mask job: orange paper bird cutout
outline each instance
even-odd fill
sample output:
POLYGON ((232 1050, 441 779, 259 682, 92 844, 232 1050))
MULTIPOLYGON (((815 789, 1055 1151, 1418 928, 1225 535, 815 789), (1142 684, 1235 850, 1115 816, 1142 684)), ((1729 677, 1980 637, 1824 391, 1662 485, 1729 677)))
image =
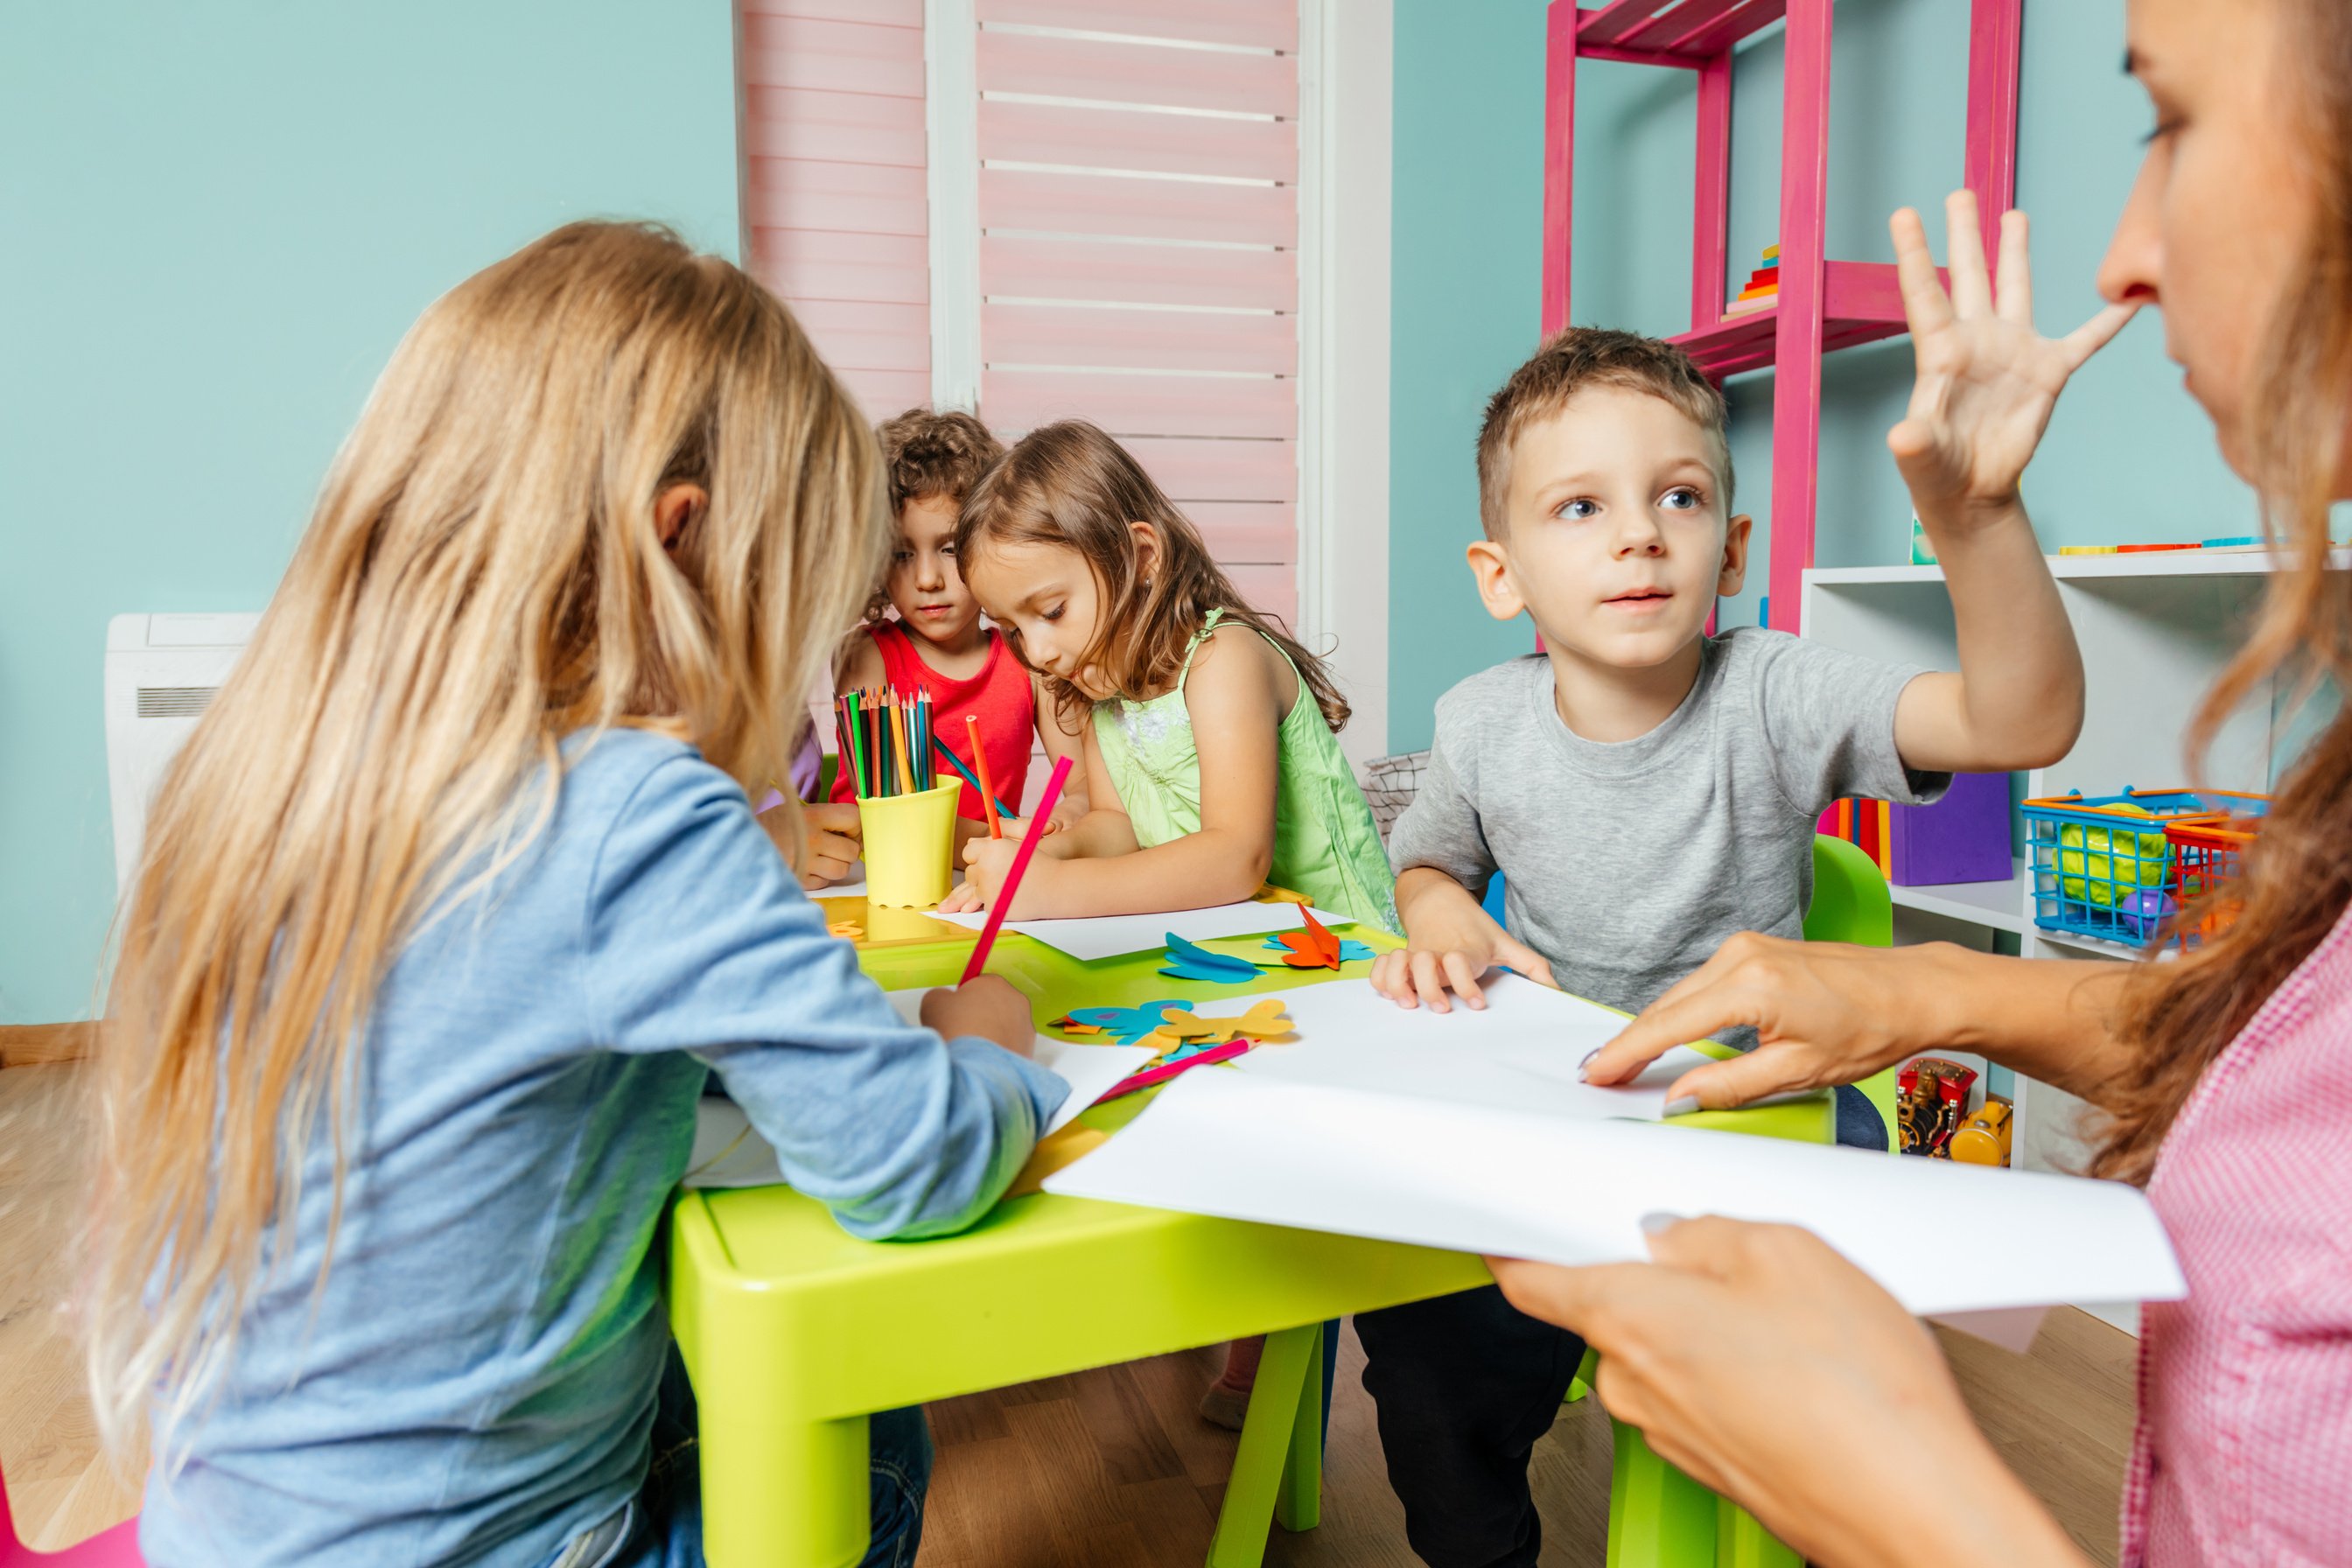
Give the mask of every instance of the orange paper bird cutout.
POLYGON ((1336 971, 1341 967, 1341 950, 1339 941, 1317 921, 1305 904, 1297 905, 1305 925, 1305 931, 1280 933, 1278 939, 1286 951, 1284 962, 1287 966, 1303 969, 1328 968, 1336 971))
POLYGON ((1280 998, 1270 997, 1258 1000, 1245 1014, 1234 1017, 1207 1018, 1171 1006, 1163 1011, 1161 1026, 1138 1043, 1157 1046, 1165 1050, 1186 1045, 1220 1045, 1240 1038, 1259 1041, 1286 1037, 1292 1033, 1292 1023, 1280 998))

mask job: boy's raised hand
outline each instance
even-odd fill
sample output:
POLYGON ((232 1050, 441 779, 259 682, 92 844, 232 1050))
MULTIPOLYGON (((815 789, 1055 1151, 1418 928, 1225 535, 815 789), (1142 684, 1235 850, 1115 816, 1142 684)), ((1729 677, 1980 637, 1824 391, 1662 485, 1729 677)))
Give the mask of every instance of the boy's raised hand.
POLYGON ((2137 303, 2110 305, 2063 339, 2046 339, 2034 330, 2026 216, 2008 211, 2001 221, 1998 298, 1988 276, 1975 195, 1963 189, 1947 199, 1950 294, 1938 279, 1918 212, 1904 207, 1889 220, 1900 283, 1916 359, 1916 378, 1906 417, 1892 429, 1886 440, 1916 502, 1931 525, 2002 510, 2017 504, 2019 483, 2067 379, 2136 314, 2137 303))

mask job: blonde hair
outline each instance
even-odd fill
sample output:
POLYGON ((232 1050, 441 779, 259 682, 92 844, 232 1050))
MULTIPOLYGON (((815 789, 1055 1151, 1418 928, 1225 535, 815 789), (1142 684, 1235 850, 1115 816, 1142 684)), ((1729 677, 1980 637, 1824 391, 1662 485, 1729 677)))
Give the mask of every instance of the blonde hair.
POLYGON ((885 543, 873 436, 783 305, 734 267, 653 227, 583 222, 561 228, 467 279, 427 309, 398 348, 330 470, 311 521, 247 651, 168 773, 151 812, 143 856, 122 917, 100 1072, 100 1133, 87 1352, 101 1431, 120 1448, 149 1401, 166 1442, 230 1361, 273 1226, 272 1268, 291 1250, 303 1153, 325 1131, 335 1157, 327 1258, 341 1217, 351 1100, 373 995, 404 944, 512 864, 554 812, 567 736, 640 725, 677 733, 747 786, 782 773, 804 718, 802 697, 858 604, 885 543), (656 534, 656 495, 685 481, 708 493, 667 551, 656 534))
MULTIPOLYGON (((2249 469, 2263 494, 2265 529, 2293 563, 2273 575, 2246 645, 2217 678, 2192 722, 2188 749, 2197 768, 2221 725, 2246 699, 2283 671, 2298 677, 2297 700, 2308 700, 2323 679, 2352 691, 2352 574, 2329 564, 2329 514, 2346 459, 2347 421, 2352 417, 2352 13, 2338 0, 2273 0, 2280 6, 2286 111, 2302 124, 2294 163, 2310 188, 2313 223, 2287 293, 2273 306, 2248 386, 2249 469)), ((2091 1173, 2143 1184, 2153 1173, 2161 1143, 2204 1072, 2334 927, 2352 900, 2352 708, 2343 708, 2287 773, 2239 878, 2180 915, 2182 928, 2225 922, 2227 927, 2175 963, 2145 964, 2134 973, 2117 1027, 2134 1047, 2124 1075, 2101 1100, 2106 1114, 2091 1173)))
MULTIPOLYGON (((1125 448, 1101 429, 1085 421, 1067 420, 1031 430, 973 489, 960 519, 955 540, 960 567, 967 572, 990 542, 1044 543, 1075 551, 1085 560, 1103 596, 1095 643, 1077 657, 1077 668, 1097 667, 1116 690, 1131 694, 1163 690, 1178 680, 1190 648, 1213 610, 1223 609, 1225 620, 1251 626, 1287 655, 1330 730, 1343 729, 1350 710, 1322 662, 1289 636, 1275 618, 1250 607, 1212 558, 1201 535, 1125 448), (1132 521, 1151 522, 1160 542, 1160 562, 1151 579, 1139 575, 1132 521)), ((1074 683, 1039 673, 1065 718, 1084 712, 1091 702, 1074 683)), ((1023 652, 1016 629, 1003 630, 1015 653, 1023 652)))
POLYGON ((1511 375, 1486 405, 1476 446, 1482 524, 1487 540, 1503 542, 1507 531, 1507 500, 1516 442, 1529 424, 1558 416, 1584 387, 1602 385, 1645 394, 1667 403, 1706 434, 1715 451, 1721 489, 1721 510, 1728 517, 1734 496, 1735 477, 1727 442, 1727 410, 1721 391, 1706 378, 1685 351, 1671 343, 1617 330, 1571 327, 1556 333, 1511 375))

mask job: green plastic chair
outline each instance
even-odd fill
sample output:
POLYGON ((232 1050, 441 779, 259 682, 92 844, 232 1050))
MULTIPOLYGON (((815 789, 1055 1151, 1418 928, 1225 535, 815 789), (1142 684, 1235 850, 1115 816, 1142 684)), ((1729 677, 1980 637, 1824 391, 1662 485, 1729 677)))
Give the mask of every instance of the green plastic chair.
MULTIPOLYGON (((1882 948, 1893 946, 1893 903, 1888 885, 1874 861, 1858 847, 1843 839, 1817 834, 1813 845, 1814 894, 1803 921, 1803 936, 1807 942, 1831 942, 1882 948)), ((1897 1071, 1892 1067, 1854 1085, 1879 1112, 1891 1152, 1896 1146, 1897 1071)))
MULTIPOLYGON (((1613 1441, 1607 1568, 1801 1568, 1801 1556, 1769 1534, 1751 1515, 1684 1474, 1656 1455, 1639 1430, 1612 1418, 1613 1441)), ((1892 900, 1887 885, 1874 860, 1851 842, 1817 835, 1814 841, 1814 895, 1802 924, 1805 940, 1880 947, 1892 946, 1892 900)), ((1893 1147, 1896 1072, 1891 1068, 1855 1085, 1878 1110, 1893 1147)), ((1598 1359, 1589 1348, 1573 1398, 1589 1386, 1598 1359)))

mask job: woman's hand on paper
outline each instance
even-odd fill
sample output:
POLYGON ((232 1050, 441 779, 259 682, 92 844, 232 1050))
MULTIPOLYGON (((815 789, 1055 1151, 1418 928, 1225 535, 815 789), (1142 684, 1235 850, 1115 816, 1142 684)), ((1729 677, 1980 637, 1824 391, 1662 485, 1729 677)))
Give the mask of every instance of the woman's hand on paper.
POLYGON ((1001 977, 984 973, 954 988, 937 988, 926 994, 920 1005, 921 1021, 945 1037, 973 1037, 988 1039, 1023 1058, 1033 1056, 1035 1032, 1028 998, 1001 977))
POLYGON ((1948 1040, 1937 1020, 1950 1009, 1958 983, 1940 972, 1943 950, 1934 945, 1885 949, 1798 942, 1744 931, 1728 939, 1705 964, 1671 987, 1584 1065, 1586 1081, 1603 1086, 1625 1082, 1669 1048, 1742 1025, 1755 1028, 1760 1043, 1753 1051, 1686 1072, 1667 1091, 1668 1105, 1687 1099, 1706 1110, 1739 1106, 1773 1094, 1854 1082, 1922 1048, 1948 1040))
POLYGON ((1642 1429, 1659 1456, 1752 1511, 1779 1538, 1815 1563, 1860 1564, 1910 1561, 1927 1542, 1952 1563, 2081 1563, 2066 1539, 1980 1436, 1930 1334, 1867 1277, 1806 1229, 1710 1217, 1679 1222, 1661 1215, 1649 1241, 1654 1261, 1575 1268, 1489 1258, 1506 1297, 1520 1310, 1580 1333, 1601 1354, 1595 1390, 1612 1415, 1642 1429))

